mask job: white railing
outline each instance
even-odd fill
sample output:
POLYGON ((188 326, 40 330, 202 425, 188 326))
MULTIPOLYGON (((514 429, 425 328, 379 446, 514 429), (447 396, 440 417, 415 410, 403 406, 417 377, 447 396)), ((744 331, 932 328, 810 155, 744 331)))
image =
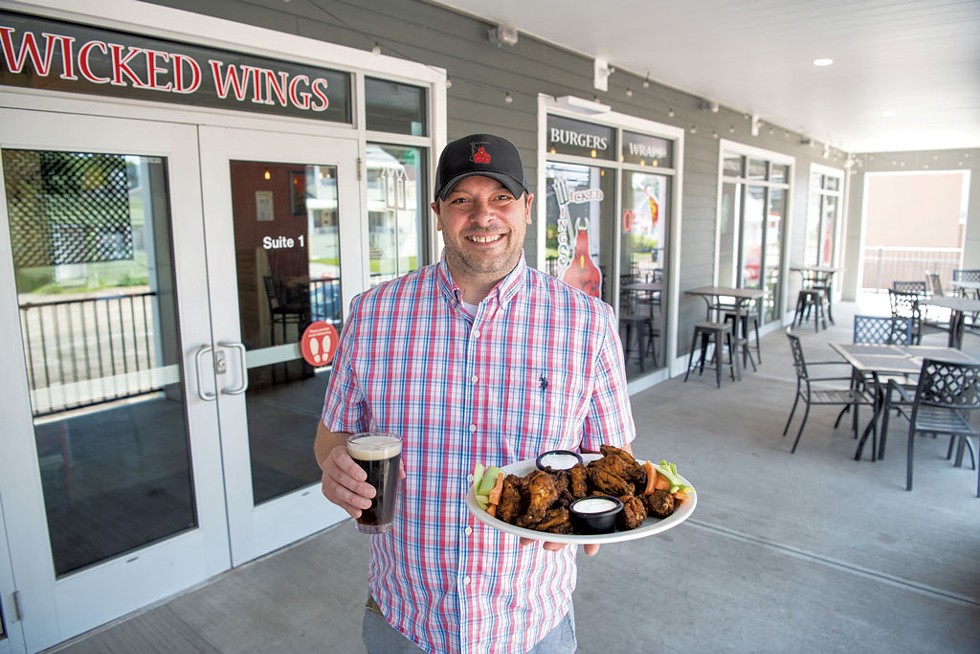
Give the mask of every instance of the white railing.
POLYGON ((962 248, 929 248, 870 246, 864 248, 864 258, 863 277, 861 285, 862 290, 883 292, 892 286, 893 281, 925 281, 925 272, 938 273, 944 288, 951 288, 952 270, 961 267, 962 259, 962 248))

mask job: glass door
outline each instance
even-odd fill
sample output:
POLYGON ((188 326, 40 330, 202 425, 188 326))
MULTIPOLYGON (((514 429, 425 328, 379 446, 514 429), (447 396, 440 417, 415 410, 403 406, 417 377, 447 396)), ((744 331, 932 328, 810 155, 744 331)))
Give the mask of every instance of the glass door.
MULTIPOLYGON (((213 399, 228 384, 216 374, 210 319, 196 127, 3 108, 0 115, 0 258, 6 268, 0 276, 0 415, 4 415, 4 450, 0 460, 0 485, 12 567, 16 573, 18 628, 31 650, 42 649, 213 576, 230 565, 217 413, 213 399)), ((11 607, 4 605, 6 628, 11 627, 11 607)))
POLYGON ((369 287, 369 257, 361 255, 366 239, 360 217, 356 177, 357 145, 355 140, 201 127, 200 138, 208 252, 208 275, 217 356, 225 361, 230 387, 217 394, 233 564, 237 565, 292 542, 347 517, 340 509, 324 501, 319 488, 320 472, 311 452, 329 369, 323 339, 314 340, 317 351, 309 360, 301 355, 300 339, 309 325, 323 321, 340 331, 344 310, 355 293, 369 287))

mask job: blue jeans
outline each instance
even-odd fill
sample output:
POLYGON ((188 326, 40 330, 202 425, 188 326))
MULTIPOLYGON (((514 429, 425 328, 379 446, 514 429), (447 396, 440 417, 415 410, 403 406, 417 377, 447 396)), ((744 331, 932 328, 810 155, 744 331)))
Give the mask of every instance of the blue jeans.
MULTIPOLYGON (((369 654, 417 654, 423 651, 411 641, 389 625, 382 614, 376 609, 369 606, 374 603, 369 601, 369 605, 365 608, 362 626, 362 638, 369 654)), ((569 611, 559 624, 544 637, 528 654, 573 654, 577 648, 573 607, 569 611)))

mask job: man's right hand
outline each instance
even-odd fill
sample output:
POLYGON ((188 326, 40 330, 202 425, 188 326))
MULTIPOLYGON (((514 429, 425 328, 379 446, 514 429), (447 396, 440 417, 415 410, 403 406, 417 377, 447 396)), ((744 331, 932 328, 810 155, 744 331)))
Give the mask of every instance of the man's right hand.
POLYGON ((360 518, 363 510, 371 507, 371 498, 375 496, 374 486, 366 482, 367 474, 351 457, 347 452, 347 433, 330 430, 320 421, 316 428, 316 440, 313 444, 313 452, 323 474, 320 480, 320 486, 323 496, 344 510, 353 518, 360 518))
POLYGON ((353 518, 359 518, 363 510, 369 508, 376 493, 375 488, 366 482, 366 472, 357 465, 347 452, 346 445, 341 444, 331 448, 324 459, 318 462, 322 471, 321 490, 326 498, 343 509, 353 518))

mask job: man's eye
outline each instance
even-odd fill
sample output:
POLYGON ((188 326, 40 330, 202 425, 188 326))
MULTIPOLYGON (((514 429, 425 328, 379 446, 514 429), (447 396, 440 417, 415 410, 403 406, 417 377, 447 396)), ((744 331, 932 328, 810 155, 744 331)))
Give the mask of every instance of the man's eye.
POLYGON ((451 200, 450 204, 459 204, 464 203, 468 201, 468 199, 464 197, 458 197, 451 200))

